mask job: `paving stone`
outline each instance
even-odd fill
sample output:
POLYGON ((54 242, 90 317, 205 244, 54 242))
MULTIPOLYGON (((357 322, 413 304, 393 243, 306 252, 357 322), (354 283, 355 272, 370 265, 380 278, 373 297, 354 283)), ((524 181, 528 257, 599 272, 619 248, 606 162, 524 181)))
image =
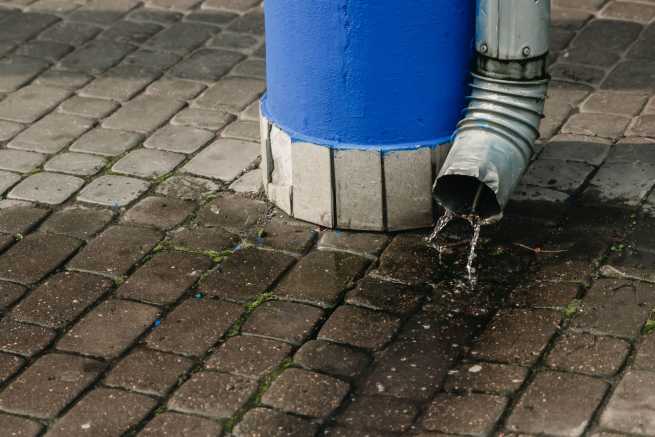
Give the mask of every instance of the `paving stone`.
MULTIPOLYGON (((206 41, 219 30, 207 25, 200 25, 196 23, 175 23, 149 40, 146 44, 155 49, 181 53, 189 52, 203 44, 206 41)), ((193 75, 189 79, 196 79, 193 75)))
POLYGON ((163 29, 163 27, 157 24, 151 23, 133 23, 135 22, 121 20, 113 24, 99 35, 97 39, 106 39, 118 42, 137 44, 141 44, 163 29))
POLYGON ((81 45, 96 36, 102 29, 99 27, 91 24, 65 21, 52 26, 40 34, 39 38, 58 42, 74 46, 81 45))
POLYGON ((111 116, 103 123, 103 127, 144 133, 148 133, 153 131, 162 125, 183 107, 183 103, 177 100, 153 96, 142 95, 132 100, 125 105, 111 116))
POLYGON ((642 137, 655 137, 655 115, 643 115, 636 118, 630 128, 628 129, 627 134, 631 136, 642 137))
POLYGON ((46 419, 55 417, 74 399, 97 378, 104 368, 104 364, 98 361, 77 356, 57 353, 50 353, 39 358, 5 389, 0 396, 0 408, 5 411, 46 419))
POLYGON ((120 355, 135 342, 138 337, 149 328, 158 316, 159 311, 156 307, 133 302, 112 299, 102 303, 96 307, 71 329, 57 344, 58 350, 69 351, 106 358, 114 358, 120 355))
POLYGON ((366 278, 359 282, 357 287, 346 295, 346 302, 353 305, 369 308, 374 310, 405 315, 415 312, 426 293, 427 289, 423 287, 413 287, 395 283, 383 281, 372 278, 366 278))
POLYGON ((177 198, 190 201, 198 201, 218 191, 219 186, 213 182, 204 179, 187 176, 174 176, 161 183, 156 189, 156 193, 162 195, 169 197, 177 198))
POLYGON ((348 252, 367 256, 376 257, 382 250, 389 240, 388 236, 377 233, 350 232, 338 231, 327 231, 322 236, 319 242, 319 248, 324 249, 342 250, 348 252))
POLYGON ((337 423, 347 426, 374 430, 394 432, 404 432, 410 429, 418 413, 418 409, 413 403, 403 400, 386 397, 359 396, 354 399, 337 418, 337 423))
POLYGON ((157 73, 162 73, 166 70, 180 61, 181 57, 175 54, 142 48, 133 52, 124 59, 121 63, 122 65, 136 68, 140 68, 157 73))
POLYGON ((647 23, 655 16, 655 5, 642 4, 631 2, 618 1, 609 4, 606 8, 603 9, 603 16, 616 19, 621 19, 640 22, 647 23))
POLYGON ((46 157, 42 154, 16 150, 0 150, 0 169, 23 173, 29 173, 33 171, 42 164, 46 157))
POLYGON ((602 279, 595 282, 584 298, 580 310, 570 325, 575 329, 598 335, 608 335, 631 338, 638 336, 644 322, 648 319, 651 309, 655 304, 655 296, 653 292, 653 287, 645 283, 622 280, 602 279), (617 312, 616 308, 621 308, 621 312, 617 312))
POLYGON ((134 46, 125 43, 103 40, 94 40, 64 58, 59 64, 65 69, 91 74, 96 74, 104 72, 116 64, 129 53, 134 50, 134 46))
POLYGON ((109 210, 90 208, 83 206, 73 206, 54 212, 42 226, 42 230, 50 233, 66 235, 80 239, 87 239, 92 237, 111 221, 113 215, 109 210))
POLYGON ((603 166, 591 181, 589 186, 583 194, 583 201, 592 204, 607 204, 626 207, 637 207, 653 188, 655 179, 655 166, 649 163, 637 162, 609 162, 603 166))
POLYGON ((219 109, 237 112, 243 110, 252 102, 259 97, 265 88, 265 82, 255 79, 236 77, 223 78, 201 96, 196 102, 199 107, 211 109, 219 109))
POLYGON ((81 190, 77 197, 79 201, 100 205, 115 207, 125 206, 132 202, 147 190, 149 186, 148 182, 138 179, 124 176, 106 175, 94 180, 81 190))
POLYGON ((69 18, 78 21, 95 23, 104 25, 109 24, 119 19, 131 10, 138 6, 139 2, 135 0, 92 0, 86 4, 81 8, 76 10, 69 18))
POLYGON ((265 408, 256 408, 247 412, 243 418, 237 425, 234 431, 235 437, 255 437, 259 436, 280 437, 299 437, 315 435, 318 430, 318 424, 301 418, 265 408))
POLYGON ((140 228, 119 225, 115 225, 108 228, 101 234, 93 240, 69 263, 68 267, 72 269, 96 273, 113 277, 123 275, 137 262, 149 252, 158 243, 162 236, 158 231, 140 228))
POLYGON ((69 95, 69 91, 63 89, 40 85, 28 85, 13 93, 0 102, 0 118, 21 123, 32 123, 53 109, 69 95))
POLYGON ((245 120, 260 121, 260 101, 255 101, 249 105, 245 110, 240 113, 240 118, 245 120))
POLYGON ((186 415, 173 412, 166 412, 153 418, 141 432, 138 434, 145 437, 176 436, 200 437, 220 435, 222 431, 222 426, 217 422, 199 417, 186 415))
POLYGON ((211 265, 209 258, 203 256, 178 252, 166 252, 157 254, 132 275, 117 291, 117 296, 157 304, 171 304, 177 301, 201 275, 205 271, 209 269, 211 265))
POLYGON ((286 412, 313 417, 325 417, 332 413, 341 403, 349 391, 349 385, 339 379, 299 369, 288 369, 277 378, 262 398, 263 403, 286 412), (302 399, 297 396, 298 392, 304 393, 302 399))
POLYGON ((269 248, 299 254, 304 254, 310 247, 317 235, 316 231, 311 225, 291 219, 284 215, 278 214, 271 219, 264 227, 260 239, 255 242, 269 248))
POLYGON ((73 11, 80 6, 69 0, 37 0, 36 2, 31 4, 29 8, 30 11, 46 12, 64 14, 73 11))
POLYGON ((205 366, 210 369, 252 378, 261 378, 277 368, 290 353, 292 349, 290 345, 281 342, 249 336, 236 336, 230 338, 217 349, 208 359, 205 366))
POLYGON ((231 184, 228 188, 238 193, 259 193, 263 187, 261 169, 254 169, 244 174, 231 184))
POLYGON ((635 60, 629 60, 620 63, 607 77, 603 82, 601 88, 612 90, 634 89, 642 91, 651 92, 655 89, 655 72, 653 69, 655 66, 655 61, 635 60))
POLYGON ((261 3, 261 0, 206 0, 203 4, 202 8, 213 8, 233 10, 241 12, 244 12, 261 3))
POLYGON ((14 138, 8 146, 13 149, 19 149, 49 154, 58 152, 76 139, 85 132, 92 126, 92 122, 85 118, 64 114, 52 113, 37 122, 14 138))
POLYGON ((282 298, 315 304, 326 307, 334 306, 344 290, 366 267, 368 263, 366 259, 353 255, 340 252, 314 251, 303 258, 285 278, 275 290, 275 294, 282 298))
POLYGON ((17 356, 4 353, 0 353, 0 383, 4 383, 18 371, 24 365, 25 361, 23 358, 17 356))
POLYGON ((649 334, 649 335, 643 337, 637 347, 637 352, 632 367, 636 369, 643 370, 655 371, 655 336, 649 334))
MULTIPOLYGON (((353 428, 344 427, 340 426, 332 426, 324 430, 323 435, 331 437, 394 437, 398 435, 397 433, 389 433, 377 431, 372 431, 353 428)), ((433 434, 429 434, 428 437, 434 436, 433 434)), ((422 433, 419 437, 425 437, 422 433)), ((439 435, 435 435, 438 437, 444 437, 439 435)))
POLYGON ((0 231, 9 234, 25 234, 31 230, 48 215, 49 211, 45 209, 29 206, 25 207, 17 207, 2 209, 0 211, 0 231))
POLYGON ((222 135, 224 137, 240 139, 247 141, 251 141, 255 142, 260 140, 260 127, 258 122, 238 120, 229 125, 223 130, 222 135))
POLYGON ((154 178, 168 173, 174 170, 184 159, 184 155, 157 150, 143 149, 138 149, 131 152, 116 163, 112 168, 114 172, 146 178, 154 178))
POLYGON ((229 418, 241 408, 257 388, 256 382, 243 377, 212 372, 197 372, 176 391, 168 403, 169 408, 176 411, 217 418, 229 418))
POLYGON ((42 427, 38 422, 25 418, 3 414, 0 414, 0 427, 7 435, 19 437, 36 437, 41 433, 42 427))
POLYGON ((324 312, 316 307, 288 302, 268 301, 258 306, 245 323, 242 328, 243 333, 281 340, 297 345, 302 344, 322 317, 324 312))
POLYGON ((28 357, 35 355, 45 348, 55 338, 55 333, 49 329, 21 323, 5 318, 0 323, 0 350, 28 357))
POLYGON ((158 350, 172 352, 180 354, 200 356, 216 343, 239 318, 244 309, 240 305, 208 299, 192 299, 184 302, 174 309, 165 319, 160 326, 155 329, 146 340, 147 345, 158 350))
POLYGON ((183 222, 193 211, 194 205, 190 202, 173 198, 168 198, 153 196, 142 200, 134 206, 124 215, 122 220, 127 223, 153 226, 159 229, 165 230, 173 228, 183 222))
POLYGON ((0 92, 8 93, 16 90, 28 83, 41 72, 46 69, 49 65, 48 63, 37 59, 14 55, 0 62, 0 92))
POLYGON ((254 59, 248 59, 235 66, 231 73, 236 76, 248 77, 265 80, 266 76, 266 65, 264 60, 254 59))
POLYGON ((84 397, 70 410, 53 424, 48 433, 54 437, 68 436, 78 433, 80 429, 87 430, 93 435, 100 436, 121 435, 146 417, 150 411, 156 407, 156 400, 143 395, 107 388, 96 388, 84 397))
POLYGON ((264 202, 234 195, 227 193, 217 195, 217 198, 200 209, 197 216, 198 223, 203 226, 208 227, 220 227, 234 233, 252 233, 253 228, 262 222, 268 210, 268 205, 264 202))
POLYGON ((226 251, 230 251, 234 250, 240 241, 239 237, 226 231, 220 231, 215 229, 205 228, 180 228, 172 232, 170 241, 175 248, 192 249, 202 252, 212 253, 217 256, 226 251))
POLYGON ((361 348, 375 350, 382 349, 393 337, 400 325, 400 319, 385 313, 349 305, 345 305, 337 308, 324 325, 318 335, 318 339, 347 344, 361 348))
POLYGON ((167 125, 155 132, 143 145, 148 148, 187 154, 193 153, 205 145, 215 137, 211 132, 205 130, 189 127, 167 125))
POLYGON ((585 376, 554 372, 539 372, 535 378, 521 398, 508 419, 506 427, 511 431, 538 434, 546 434, 564 436, 577 436, 582 435, 592 418, 594 412, 601 402, 608 387, 607 383, 598 379, 585 376))
POLYGON ((172 123, 178 125, 189 126, 216 131, 221 129, 235 118, 233 117, 235 116, 225 111, 217 111, 194 108, 188 108, 181 111, 172 119, 172 123))
POLYGON ((110 290, 112 284, 109 280, 93 275, 71 272, 62 272, 51 277, 33 291, 12 310, 11 317, 16 320, 40 325, 55 329, 62 328, 74 320, 110 290))
POLYGON ((640 371, 628 371, 623 378, 614 392, 607 406, 600 419, 600 424, 603 428, 628 433, 647 435, 655 432, 655 416, 652 412, 655 408, 651 394, 653 390, 655 381, 651 373, 640 371))
POLYGON ((234 21, 228 28, 230 31, 262 35, 264 32, 264 18, 262 10, 253 9, 240 17, 240 18, 234 21))
POLYGON ((387 247, 380 259, 380 264, 376 272, 379 276, 391 278, 409 284, 416 284, 428 282, 438 282, 442 274, 439 267, 438 253, 427 246, 420 235, 403 234, 395 237, 387 247))
POLYGON ((579 162, 597 166, 601 165, 608 155, 611 145, 611 141, 602 138, 577 135, 562 134, 554 137, 546 144, 539 159, 550 160, 559 160, 579 162))
POLYGON ((518 390, 522 385, 528 376, 528 372, 525 368, 517 366, 480 362, 470 362, 468 363, 463 363, 449 372, 448 378, 445 384, 445 390, 449 392, 482 392, 501 395, 510 395, 518 390))
POLYGON ((515 307, 538 308, 564 308, 574 300, 579 294, 580 285, 572 283, 536 281, 520 285, 511 292, 507 300, 508 305, 515 307))
MULTIPOLYGON (((202 81, 216 81, 229 72, 245 56, 240 53, 217 49, 212 49, 204 48, 197 51, 183 61, 179 63, 170 70, 169 74, 175 78, 202 81)), ((191 25, 196 27, 201 25, 195 23, 191 25)))
POLYGON ((523 365, 530 365, 535 363, 558 328, 560 314, 547 310, 527 310, 513 309, 500 311, 482 335, 478 343, 474 346, 472 354, 477 357, 489 359, 503 363, 523 365))
POLYGON ((194 98, 197 96, 206 88, 204 84, 191 81, 171 79, 169 78, 161 78, 149 86, 146 91, 147 94, 168 98, 172 98, 180 100, 189 100, 194 98))
POLYGON ((20 200, 30 201, 54 205, 63 203, 84 185, 84 180, 77 177, 55 173, 45 172, 41 172, 32 175, 23 180, 18 184, 8 193, 7 197, 20 200))
POLYGON ((602 376, 612 376, 620 369, 629 352, 629 344, 625 341, 609 337, 600 337, 584 334, 570 334, 559 338, 553 349, 549 354, 547 360, 547 366, 567 371, 602 376))
POLYGON ((97 78, 79 91, 80 96, 115 100, 116 101, 127 101, 139 93, 157 78, 158 74, 150 69, 131 65, 119 65, 112 68, 103 75, 97 78))
POLYGON ((655 58, 655 52, 653 52, 652 44, 654 40, 655 36, 655 26, 649 25, 646 29, 640 36, 639 40, 634 44, 630 50, 627 55, 628 58, 642 58, 651 60, 655 58))
POLYGON ((0 141, 8 141, 10 140, 23 129, 22 125, 17 123, 6 121, 0 121, 0 141))
POLYGON ((423 427, 428 430, 441 432, 474 435, 489 435, 500 417, 507 403, 504 397, 481 394, 472 394, 464 396, 445 394, 439 394, 429 406, 422 422, 423 427))
POLYGON ((259 155, 260 148, 259 144, 230 139, 220 139, 204 149, 183 167, 182 171, 188 173, 224 181, 230 181, 235 179, 245 170, 252 165, 259 155))
POLYGON ((595 113, 600 113, 604 114, 609 113, 631 116, 637 115, 645 105, 648 95, 643 93, 637 92, 598 91, 592 94, 584 103, 581 107, 582 112, 595 113))
POLYGON ((594 136, 609 138, 616 138, 621 136, 627 127, 630 119, 622 116, 607 114, 597 114, 581 113, 572 116, 562 129, 563 133, 583 135, 594 136))
POLYGON ((219 269, 212 272, 199 284, 199 288, 205 294, 239 302, 246 302, 269 290, 276 280, 295 263, 295 258, 283 254, 251 248, 245 248, 229 256, 221 265, 219 269))
POLYGON ((76 90, 82 87, 87 83, 93 80, 93 76, 85 73, 75 71, 63 70, 52 68, 43 73, 35 80, 35 84, 45 86, 64 89, 69 91, 76 90))
POLYGON ((96 156, 71 152, 67 152, 55 156, 44 165, 45 171, 50 171, 64 173, 81 176, 91 176, 99 172, 105 165, 105 159, 96 156))
POLYGON ((0 282, 0 310, 3 310, 17 301, 24 295, 26 291, 25 287, 15 284, 7 282, 0 282))
POLYGON ((4 234, 0 234, 0 252, 2 252, 8 248, 13 244, 16 242, 16 236, 12 235, 4 234))
POLYGON ((0 31, 0 41, 24 42, 36 36, 43 30, 60 19, 52 15, 36 13, 16 13, 8 15, 3 21, 3 25, 0 31))
POLYGON ((151 395, 163 396, 177 383, 178 379, 191 368, 193 362, 186 358, 170 354, 163 353, 143 348, 138 348, 130 353, 119 362, 104 379, 105 384, 112 387, 118 387, 151 395))
POLYGON ((294 362, 306 369, 341 377, 344 378, 354 378, 362 374, 371 361, 365 353, 340 345, 319 340, 311 340, 303 345, 296 353, 294 357, 294 362))
POLYGON ((32 41, 26 44, 25 44, 18 49, 15 54, 17 55, 40 59, 46 61, 46 64, 55 62, 70 52, 73 48, 65 44, 49 41, 32 41))
POLYGON ((33 233, 18 242, 0 257, 0 278, 24 284, 36 283, 60 265, 80 247, 80 241, 69 237, 39 233, 33 233))
POLYGON ((97 128, 88 132, 71 145, 70 150, 74 152, 82 152, 112 157, 120 155, 137 145, 141 139, 140 135, 134 133, 108 129, 97 128))

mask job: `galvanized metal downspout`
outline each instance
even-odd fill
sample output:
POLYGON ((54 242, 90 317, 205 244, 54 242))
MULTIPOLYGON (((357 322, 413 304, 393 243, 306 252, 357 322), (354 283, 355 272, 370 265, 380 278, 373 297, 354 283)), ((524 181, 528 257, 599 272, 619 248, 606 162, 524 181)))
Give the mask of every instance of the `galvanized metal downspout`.
POLYGON ((478 53, 476 69, 471 86, 472 90, 464 118, 458 125, 451 150, 435 182, 434 196, 441 205, 458 214, 469 214, 473 211, 484 219, 491 219, 502 216, 502 212, 534 154, 534 144, 539 134, 538 127, 542 118, 548 81, 546 73, 550 15, 550 0, 478 0, 476 47, 478 53))

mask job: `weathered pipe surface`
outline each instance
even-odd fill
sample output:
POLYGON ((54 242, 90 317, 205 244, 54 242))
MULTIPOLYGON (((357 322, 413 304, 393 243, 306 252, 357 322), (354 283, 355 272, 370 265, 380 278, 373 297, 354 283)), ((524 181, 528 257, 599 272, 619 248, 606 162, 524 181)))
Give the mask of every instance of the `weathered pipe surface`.
POLYGON ((475 0, 413 0, 409 2, 396 0, 266 0, 267 68, 268 90, 262 105, 264 115, 297 140, 339 148, 368 148, 396 150, 447 142, 460 118, 468 88, 467 82, 474 52, 475 0))

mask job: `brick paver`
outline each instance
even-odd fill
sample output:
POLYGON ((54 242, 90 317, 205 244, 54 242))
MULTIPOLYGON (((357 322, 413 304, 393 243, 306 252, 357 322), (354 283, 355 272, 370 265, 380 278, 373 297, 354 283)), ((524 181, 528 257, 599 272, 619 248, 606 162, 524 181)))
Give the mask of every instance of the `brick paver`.
POLYGON ((291 219, 262 200, 257 99, 265 89, 264 23, 260 0, 3 0, 0 15, 0 434, 21 436, 54 435, 324 436, 431 437, 446 435, 655 435, 652 400, 655 345, 652 334, 655 188, 655 5, 649 0, 553 0, 551 81, 538 157, 527 172, 500 226, 484 228, 478 260, 481 275, 475 291, 460 285, 467 246, 454 244, 442 258, 424 243, 425 231, 390 235, 330 231, 291 219))

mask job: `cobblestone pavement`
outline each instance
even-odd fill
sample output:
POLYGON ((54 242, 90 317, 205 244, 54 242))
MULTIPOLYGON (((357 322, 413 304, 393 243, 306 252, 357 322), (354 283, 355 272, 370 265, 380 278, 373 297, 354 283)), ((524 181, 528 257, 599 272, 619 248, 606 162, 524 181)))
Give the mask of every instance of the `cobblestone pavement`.
POLYGON ((422 242, 425 232, 391 235, 332 232, 290 220, 270 208, 259 196, 257 98, 264 90, 263 14, 256 0, 4 0, 0 14, 0 436, 142 435, 147 436, 342 436, 541 435, 568 436, 655 435, 655 306, 655 110, 655 13, 655 1, 554 0, 552 86, 543 128, 542 150, 500 225, 485 230, 479 261, 479 287, 474 292, 460 286, 467 246, 453 243, 442 259, 422 242))

